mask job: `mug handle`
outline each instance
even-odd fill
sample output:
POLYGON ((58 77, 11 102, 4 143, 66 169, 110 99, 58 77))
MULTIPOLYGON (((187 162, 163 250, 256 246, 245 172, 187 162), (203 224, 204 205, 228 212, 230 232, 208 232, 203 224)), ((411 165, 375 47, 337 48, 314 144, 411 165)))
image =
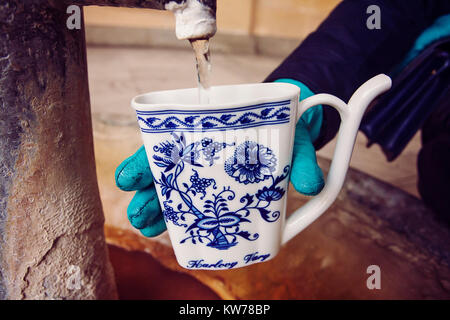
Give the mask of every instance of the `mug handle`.
POLYGON ((339 112, 341 120, 336 144, 329 172, 327 176, 325 185, 322 191, 293 213, 286 221, 284 228, 282 239, 283 245, 313 222, 327 210, 336 199, 343 185, 349 165, 359 126, 365 111, 369 105, 377 96, 391 88, 392 82, 390 78, 384 74, 380 74, 367 81, 354 93, 349 102, 348 105, 340 99, 330 94, 318 94, 305 99, 299 102, 297 113, 297 122, 306 110, 317 105, 328 105, 333 107, 339 112))

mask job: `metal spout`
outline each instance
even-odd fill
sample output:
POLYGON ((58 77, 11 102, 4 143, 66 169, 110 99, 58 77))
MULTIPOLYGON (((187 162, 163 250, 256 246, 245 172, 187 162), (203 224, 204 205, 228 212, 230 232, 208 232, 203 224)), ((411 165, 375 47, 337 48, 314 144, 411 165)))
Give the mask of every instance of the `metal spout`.
POLYGON ((166 2, 164 8, 174 13, 176 21, 176 35, 178 39, 190 39, 211 38, 216 32, 216 0, 172 0, 166 2))
POLYGON ((71 4, 84 5, 124 6, 129 7, 147 8, 172 11, 174 13, 176 21, 176 35, 178 39, 207 39, 213 37, 216 31, 216 0, 119 0, 70 0, 71 4))

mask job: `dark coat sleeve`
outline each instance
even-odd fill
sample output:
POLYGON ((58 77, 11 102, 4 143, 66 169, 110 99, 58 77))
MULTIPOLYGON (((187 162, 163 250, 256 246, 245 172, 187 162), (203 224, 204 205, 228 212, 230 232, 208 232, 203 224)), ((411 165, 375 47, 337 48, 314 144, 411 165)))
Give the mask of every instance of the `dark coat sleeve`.
MULTIPOLYGON (((450 0, 344 0, 337 6, 320 26, 304 40, 298 48, 290 55, 282 63, 265 81, 272 81, 282 78, 289 78, 297 80, 305 84, 315 93, 328 93, 333 94, 347 101, 358 87, 368 79, 380 73, 389 73, 392 68, 402 60, 405 55, 411 48, 416 38, 440 16, 450 13, 450 0), (371 15, 366 12, 369 5, 379 5, 381 14, 381 29, 368 29, 366 25, 367 18, 371 15)), ((325 106, 324 111, 324 123, 321 134, 316 143, 316 147, 320 147, 333 138, 337 131, 339 124, 339 116, 335 110, 325 106)))

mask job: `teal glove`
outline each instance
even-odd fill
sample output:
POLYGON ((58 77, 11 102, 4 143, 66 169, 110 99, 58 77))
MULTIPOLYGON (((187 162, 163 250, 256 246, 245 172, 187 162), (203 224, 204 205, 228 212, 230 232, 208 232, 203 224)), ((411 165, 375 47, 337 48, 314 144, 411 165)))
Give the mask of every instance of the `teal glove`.
MULTIPOLYGON (((319 136, 323 120, 323 116, 322 105, 309 108, 302 116, 296 126, 291 173, 290 180, 294 187, 299 193, 310 196, 318 194, 322 189, 324 185, 324 179, 323 174, 317 162, 315 149, 313 143, 319 136)), ((301 93, 300 100, 305 99, 315 94, 305 85, 298 81, 290 79, 279 79, 274 82, 284 82, 296 85, 301 88, 301 93)))
POLYGON ((450 37, 450 14, 442 16, 435 20, 433 24, 422 32, 416 40, 413 46, 399 65, 397 65, 391 73, 392 76, 399 74, 405 67, 430 45, 435 42, 446 37, 450 37))
MULTIPOLYGON (((121 190, 128 191, 137 191, 130 203, 127 210, 128 219, 133 226, 138 229, 144 236, 151 237, 158 235, 166 229, 164 218, 159 205, 152 174, 150 170, 144 147, 142 146, 136 153, 122 162, 116 170, 115 175, 116 184, 121 190)), ((291 181, 295 189, 300 193, 306 195, 316 195, 321 191, 324 185, 323 173, 317 163, 315 150, 313 143, 319 135, 321 129, 323 117, 322 112, 322 106, 316 106, 306 111, 299 121, 296 127, 293 155, 293 161, 291 171, 291 181)), ((291 79, 280 79, 275 82, 285 82, 297 85, 301 88, 301 100, 313 95, 312 91, 302 83, 291 79)))
POLYGON ((128 191, 138 190, 128 206, 127 213, 130 223, 141 232, 144 236, 151 237, 156 236, 166 230, 166 226, 164 220, 159 204, 152 174, 150 170, 144 146, 142 146, 136 153, 122 162, 116 170, 115 175, 116 184, 121 190, 128 191))

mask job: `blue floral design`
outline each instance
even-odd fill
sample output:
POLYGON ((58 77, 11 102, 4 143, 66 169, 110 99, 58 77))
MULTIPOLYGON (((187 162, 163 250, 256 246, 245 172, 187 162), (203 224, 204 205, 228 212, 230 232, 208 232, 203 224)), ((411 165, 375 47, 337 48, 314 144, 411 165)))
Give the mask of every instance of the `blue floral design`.
POLYGON ((215 181, 214 179, 200 178, 197 171, 193 169, 191 170, 195 173, 190 177, 190 182, 192 183, 191 190, 194 194, 197 193, 203 194, 203 197, 200 198, 203 199, 206 195, 206 188, 207 188, 212 184, 214 184, 214 189, 215 187, 215 181))
POLYGON ((210 167, 220 157, 219 151, 235 144, 218 143, 209 138, 205 138, 198 142, 187 144, 183 134, 172 133, 173 141, 165 141, 154 147, 155 154, 153 156, 154 164, 164 169, 159 178, 155 182, 164 198, 163 205, 163 213, 166 223, 172 222, 176 226, 185 228, 187 235, 180 243, 184 243, 189 240, 192 244, 203 243, 218 250, 225 250, 237 244, 240 237, 252 242, 259 237, 258 233, 251 233, 242 229, 243 224, 251 222, 249 218, 251 212, 256 211, 266 222, 274 222, 280 217, 280 211, 273 212, 268 208, 272 202, 281 200, 285 193, 284 189, 277 185, 287 178, 289 173, 289 166, 285 167, 282 174, 277 177, 272 176, 277 162, 276 157, 270 149, 261 145, 248 141, 238 146, 234 152, 234 156, 226 161, 226 172, 238 181, 245 184, 254 183, 268 179, 272 180, 271 185, 263 187, 254 195, 247 194, 240 199, 242 207, 234 211, 230 210, 228 202, 234 200, 236 193, 228 186, 218 191, 215 179, 200 176, 197 170, 191 168, 192 173, 188 182, 183 182, 179 185, 180 174, 186 169, 186 164, 199 167, 204 167, 200 162, 202 157, 210 167), (201 210, 195 206, 193 200, 196 196, 204 203, 201 210), (177 204, 175 208, 173 197, 177 197, 177 204))
POLYGON ((187 225, 178 223, 179 217, 178 215, 169 204, 172 203, 172 200, 167 200, 169 201, 164 201, 164 208, 163 212, 162 212, 166 222, 171 221, 176 225, 179 226, 187 227, 187 225))
POLYGON ((266 147, 251 141, 246 141, 236 148, 233 156, 226 161, 225 166, 225 171, 238 182, 246 184, 253 183, 257 183, 271 177, 276 168, 277 161, 273 151, 266 147))
POLYGON ((226 143, 221 143, 215 142, 211 139, 209 138, 205 138, 201 140, 201 144, 203 148, 202 150, 205 160, 209 161, 209 164, 212 165, 214 161, 219 159, 219 155, 217 155, 217 153, 224 149, 227 145, 226 143))
POLYGON ((256 194, 256 198, 262 201, 270 202, 273 201, 277 201, 281 199, 285 193, 285 192, 282 188, 278 187, 263 187, 263 189, 259 190, 256 194))

